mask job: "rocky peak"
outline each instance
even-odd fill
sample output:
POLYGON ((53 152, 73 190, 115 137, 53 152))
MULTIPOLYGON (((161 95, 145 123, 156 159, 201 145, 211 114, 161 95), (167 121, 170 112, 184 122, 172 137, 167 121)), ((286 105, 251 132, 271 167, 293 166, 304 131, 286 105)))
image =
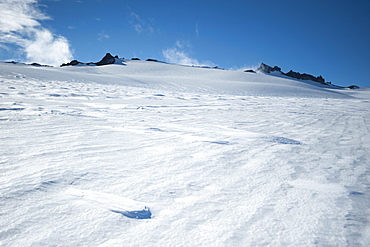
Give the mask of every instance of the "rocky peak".
POLYGON ((274 71, 276 71, 281 72, 281 68, 277 66, 272 67, 263 63, 261 63, 260 67, 257 69, 266 73, 270 73, 274 71))
POLYGON ((98 65, 97 66, 110 64, 114 64, 115 62, 115 58, 109 53, 107 53, 102 59, 102 60, 94 64, 98 65))
POLYGON ((91 62, 92 63, 86 63, 80 62, 76 60, 72 60, 71 62, 62 64, 61 67, 66 66, 84 65, 93 65, 100 66, 104 65, 113 64, 117 62, 115 61, 122 60, 123 63, 123 60, 118 58, 118 56, 113 57, 110 53, 106 53, 106 54, 100 61, 95 63, 91 62))

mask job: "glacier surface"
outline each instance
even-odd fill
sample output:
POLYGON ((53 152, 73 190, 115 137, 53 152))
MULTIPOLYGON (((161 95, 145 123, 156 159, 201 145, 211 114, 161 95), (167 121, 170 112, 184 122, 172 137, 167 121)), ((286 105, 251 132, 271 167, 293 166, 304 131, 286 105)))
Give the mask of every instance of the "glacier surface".
POLYGON ((370 91, 342 89, 258 73, 248 73, 191 67, 143 61, 127 61, 127 66, 111 65, 96 67, 74 67, 52 68, 0 63, 0 161, 1 166, 0 246, 367 246, 370 238, 370 91))

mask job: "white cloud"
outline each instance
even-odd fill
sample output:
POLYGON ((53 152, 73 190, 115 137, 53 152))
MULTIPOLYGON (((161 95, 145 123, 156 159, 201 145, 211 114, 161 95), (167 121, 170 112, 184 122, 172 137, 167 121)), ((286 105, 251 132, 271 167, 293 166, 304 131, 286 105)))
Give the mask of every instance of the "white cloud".
POLYGON ((3 46, 7 44, 17 45, 22 53, 25 53, 27 60, 26 62, 35 62, 43 64, 47 64, 57 66, 72 59, 72 54, 68 40, 65 37, 56 35, 49 30, 41 26, 39 21, 42 20, 51 19, 38 9, 37 0, 0 0, 0 42, 3 46))
MULTIPOLYGON (((134 12, 131 12, 129 15, 129 22, 136 32, 140 34, 141 33, 147 33, 149 34, 154 33, 155 29, 153 28, 152 24, 147 24, 147 22, 142 19, 139 15, 134 12)), ((151 19, 149 19, 149 22, 151 23, 154 21, 151 19)))
POLYGON ((209 61, 199 61, 195 58, 191 58, 185 51, 180 50, 177 48, 171 48, 163 50, 162 49, 162 53, 166 61, 166 62, 184 65, 204 66, 207 66, 212 67, 216 66, 215 64, 209 61))
POLYGON ((143 25, 137 24, 133 24, 133 26, 136 32, 139 33, 143 32, 144 30, 145 29, 141 26, 143 25))
POLYGON ((164 56, 167 62, 171 63, 187 65, 198 65, 200 64, 198 60, 191 58, 185 52, 181 51, 180 51, 176 48, 168 48, 170 49, 162 50, 163 57, 164 56))
POLYGON ((179 40, 175 42, 175 46, 180 49, 191 48, 191 44, 187 41, 181 41, 179 40))
POLYGON ((199 38, 199 28, 198 23, 196 23, 195 28, 195 32, 198 38, 199 38))
POLYGON ((183 48, 183 43, 180 41, 176 41, 175 46, 176 46, 181 49, 183 48))
POLYGON ((37 31, 32 39, 25 42, 24 50, 25 50, 28 61, 33 62, 37 62, 43 64, 51 64, 49 65, 59 66, 60 64, 71 60, 72 56, 69 48, 69 44, 66 38, 62 36, 56 36, 52 34, 48 29, 42 29, 37 31))
POLYGON ((98 40, 101 41, 105 39, 110 39, 110 35, 106 34, 104 30, 102 30, 98 35, 98 40))

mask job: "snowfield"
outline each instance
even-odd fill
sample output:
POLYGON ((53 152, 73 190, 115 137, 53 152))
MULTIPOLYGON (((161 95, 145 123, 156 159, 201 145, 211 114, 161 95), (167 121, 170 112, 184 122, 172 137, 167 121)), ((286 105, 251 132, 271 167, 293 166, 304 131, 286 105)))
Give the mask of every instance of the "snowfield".
POLYGON ((0 189, 0 246, 7 246, 369 246, 370 240, 370 91, 344 89, 260 73, 249 73, 192 67, 144 61, 126 61, 126 65, 111 65, 96 67, 81 66, 56 68, 0 63, 0 162, 1 166, 0 189))

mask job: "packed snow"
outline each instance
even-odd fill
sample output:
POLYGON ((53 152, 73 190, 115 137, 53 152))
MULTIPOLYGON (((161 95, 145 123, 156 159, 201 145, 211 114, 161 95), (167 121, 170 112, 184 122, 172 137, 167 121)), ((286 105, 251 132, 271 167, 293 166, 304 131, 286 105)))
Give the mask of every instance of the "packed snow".
POLYGON ((1 167, 0 246, 368 246, 370 241, 370 91, 365 88, 357 90, 345 89, 265 74, 202 68, 144 61, 124 61, 124 65, 86 66, 56 68, 0 63, 0 161, 1 167))

